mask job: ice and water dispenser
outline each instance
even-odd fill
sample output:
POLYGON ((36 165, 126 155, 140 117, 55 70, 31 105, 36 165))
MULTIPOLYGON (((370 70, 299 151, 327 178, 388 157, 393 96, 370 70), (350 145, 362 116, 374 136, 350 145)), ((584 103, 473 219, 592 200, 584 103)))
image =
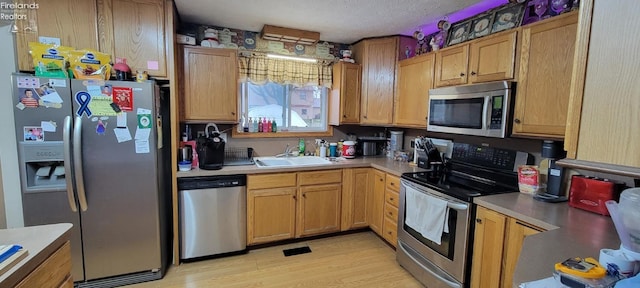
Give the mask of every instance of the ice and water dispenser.
POLYGON ((62 141, 52 141, 48 142, 23 142, 19 143, 20 163, 20 173, 24 192, 40 192, 66 190, 66 185, 64 163, 64 149, 62 141))

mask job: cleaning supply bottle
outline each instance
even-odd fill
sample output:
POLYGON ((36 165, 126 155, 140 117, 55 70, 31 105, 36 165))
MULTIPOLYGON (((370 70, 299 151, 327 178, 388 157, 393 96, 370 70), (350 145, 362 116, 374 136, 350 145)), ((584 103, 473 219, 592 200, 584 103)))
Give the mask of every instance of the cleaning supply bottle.
POLYGON ((275 120, 275 118, 273 118, 272 123, 272 132, 277 132, 277 124, 275 120))
POLYGON ((254 132, 253 127, 253 119, 250 117, 249 116, 248 131, 246 132, 254 132))
POLYGON ((258 123, 258 132, 263 132, 263 126, 264 128, 262 118, 259 118, 258 123))
POLYGON ((305 142, 303 138, 300 138, 299 141, 299 156, 303 156, 305 152, 305 142))
POLYGON ((273 127, 273 123, 270 118, 269 120, 267 120, 268 125, 267 132, 272 132, 273 127))

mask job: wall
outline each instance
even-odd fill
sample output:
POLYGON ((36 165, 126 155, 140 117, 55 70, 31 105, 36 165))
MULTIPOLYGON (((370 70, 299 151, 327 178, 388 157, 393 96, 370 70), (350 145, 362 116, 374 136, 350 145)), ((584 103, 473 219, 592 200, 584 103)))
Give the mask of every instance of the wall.
MULTIPOLYGON (((2 135, 2 140, 0 140, 0 161, 2 181, 2 186, 4 194, 0 201, 0 214, 6 215, 6 227, 24 227, 22 211, 21 191, 19 178, 17 148, 14 127, 12 94, 10 74, 16 71, 16 57, 14 49, 14 36, 9 31, 8 26, 2 26, 0 30, 0 67, 0 124, 0 135, 2 135)), ((0 228, 4 223, 2 221, 4 217, 0 217, 0 228)))

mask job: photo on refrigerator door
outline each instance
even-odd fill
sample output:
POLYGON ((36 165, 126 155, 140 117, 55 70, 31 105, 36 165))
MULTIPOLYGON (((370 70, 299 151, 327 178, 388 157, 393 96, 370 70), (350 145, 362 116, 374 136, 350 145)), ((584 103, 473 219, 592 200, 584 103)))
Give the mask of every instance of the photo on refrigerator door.
POLYGON ((33 126, 26 126, 22 129, 24 129, 24 141, 44 141, 44 133, 42 128, 41 127, 33 126))
POLYGON ((24 106, 21 110, 25 108, 36 108, 40 105, 37 104, 40 99, 34 91, 33 89, 25 89, 21 88, 20 90, 19 88, 19 102, 24 106))
POLYGON ((117 104, 122 111, 133 111, 133 93, 132 88, 126 87, 113 87, 112 92, 113 93, 112 98, 113 103, 117 104))

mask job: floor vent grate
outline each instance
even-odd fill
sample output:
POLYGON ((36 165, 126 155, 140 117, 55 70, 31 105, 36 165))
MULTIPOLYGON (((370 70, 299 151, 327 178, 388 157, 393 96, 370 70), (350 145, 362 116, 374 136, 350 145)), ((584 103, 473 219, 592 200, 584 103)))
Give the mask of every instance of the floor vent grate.
POLYGON ((286 257, 294 255, 303 254, 312 252, 310 248, 307 246, 302 247, 283 250, 284 256, 286 257))

